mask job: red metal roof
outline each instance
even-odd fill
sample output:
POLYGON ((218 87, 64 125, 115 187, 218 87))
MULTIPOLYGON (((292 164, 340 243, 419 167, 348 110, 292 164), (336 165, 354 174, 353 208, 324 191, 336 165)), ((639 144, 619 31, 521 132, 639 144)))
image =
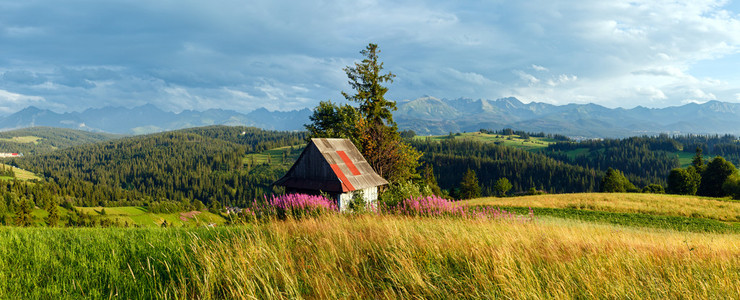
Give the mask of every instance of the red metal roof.
POLYGON ((340 180, 342 184, 342 191, 345 192, 351 191, 355 190, 355 189, 352 185, 347 177, 346 177, 337 164, 331 164, 330 166, 334 172, 340 180))
POLYGON ((356 175, 361 175, 361 173, 357 168, 352 161, 344 151, 337 151, 335 152, 339 155, 342 160, 350 170, 353 175, 358 176, 356 175))

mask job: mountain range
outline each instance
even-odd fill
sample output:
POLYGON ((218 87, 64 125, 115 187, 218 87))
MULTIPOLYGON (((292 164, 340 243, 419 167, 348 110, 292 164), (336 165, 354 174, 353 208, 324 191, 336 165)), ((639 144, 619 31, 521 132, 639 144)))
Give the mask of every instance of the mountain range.
POLYGON ((476 131, 480 129, 495 129, 510 128, 532 132, 556 133, 570 136, 591 138, 604 137, 622 137, 665 133, 672 134, 740 134, 740 103, 734 103, 711 101, 701 104, 691 103, 680 106, 661 108, 648 108, 640 106, 631 109, 617 108, 613 109, 595 104, 579 104, 555 105, 536 102, 524 103, 513 97, 494 100, 461 98, 457 99, 439 99, 432 97, 423 97, 414 100, 397 102, 398 111, 394 113, 394 117, 400 128, 414 130, 417 134, 424 135, 476 131))
MULTIPOLYGON (((585 138, 622 137, 663 133, 676 134, 731 134, 740 135, 740 103, 712 101, 701 104, 692 103, 680 106, 661 108, 648 108, 640 106, 631 109, 609 108, 595 104, 578 104, 556 105, 538 102, 524 103, 512 97, 493 100, 460 98, 456 99, 442 99, 426 96, 417 99, 398 101, 394 118, 400 129, 410 129, 421 135, 432 135, 493 129, 511 128, 531 132, 545 132, 585 138)), ((30 106, 13 114, 0 118, 0 130, 6 130, 37 126, 44 126, 123 134, 140 134, 210 125, 233 125, 252 126, 265 129, 286 131, 303 130, 303 124, 308 123, 312 111, 308 109, 288 111, 272 111, 262 108, 245 114, 230 110, 212 109, 201 111, 186 110, 179 113, 166 112, 150 104, 132 108, 116 107, 92 108, 81 112, 58 113, 30 106)))
POLYGON ((284 112, 278 111, 269 111, 263 108, 245 114, 230 110, 212 109, 201 111, 186 110, 178 113, 164 111, 150 104, 131 108, 115 107, 91 108, 81 112, 56 113, 52 111, 31 106, 5 117, 0 117, 0 130, 6 130, 38 126, 42 126, 77 129, 90 131, 123 134, 142 134, 194 127, 213 125, 231 125, 252 126, 271 130, 290 131, 302 129, 312 112, 308 109, 297 110, 284 112))

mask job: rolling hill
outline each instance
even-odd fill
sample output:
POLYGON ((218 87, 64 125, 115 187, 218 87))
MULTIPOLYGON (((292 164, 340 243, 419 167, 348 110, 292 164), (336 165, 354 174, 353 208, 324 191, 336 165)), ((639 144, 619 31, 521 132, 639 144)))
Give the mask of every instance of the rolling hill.
POLYGON ((62 128, 40 127, 32 127, 8 131, 0 132, 0 152, 5 152, 22 153, 25 155, 30 155, 46 153, 59 149, 63 149, 75 146, 92 143, 116 139, 122 137, 118 135, 103 133, 96 133, 87 131, 62 128))

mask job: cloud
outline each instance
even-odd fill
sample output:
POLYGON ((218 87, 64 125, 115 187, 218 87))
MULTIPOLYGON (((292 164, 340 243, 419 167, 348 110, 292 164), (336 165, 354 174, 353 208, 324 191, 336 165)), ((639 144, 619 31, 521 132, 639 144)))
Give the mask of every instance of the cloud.
POLYGON ((540 72, 550 71, 545 67, 541 66, 533 64, 532 64, 531 68, 535 70, 536 71, 542 71, 540 72))
POLYGON ((694 88, 689 91, 689 96, 693 99, 712 100, 716 100, 717 98, 714 94, 710 93, 708 93, 702 90, 697 88, 694 88))
POLYGON ((703 99, 715 96, 729 100, 735 97, 734 87, 740 86, 735 67, 740 61, 740 13, 724 1, 705 0, 651 1, 546 1, 394 1, 386 0, 351 2, 331 0, 319 3, 273 0, 204 2, 200 1, 110 1, 103 5, 91 0, 74 0, 61 6, 50 0, 1 3, 0 40, 4 52, 0 59, 0 90, 35 98, 37 104, 67 110, 81 110, 89 106, 154 104, 170 110, 221 108, 249 110, 264 106, 282 110, 312 107, 322 100, 344 101, 339 92, 350 90, 342 68, 362 58, 358 52, 369 42, 379 43, 386 70, 398 75, 387 96, 392 99, 410 99, 426 94, 442 98, 490 98, 516 96, 526 101, 545 101, 558 104, 593 101, 606 106, 676 105, 688 98, 703 99))
POLYGON ((37 105, 44 102, 45 100, 44 98, 36 96, 32 96, 15 93, 0 89, 0 112, 5 113, 12 113, 26 107, 30 105, 37 105))
POLYGON ((30 71, 26 70, 10 70, 12 71, 7 71, 0 76, 0 80, 12 83, 23 85, 37 85, 45 82, 46 78, 45 77, 30 71))
POLYGON ((659 100, 666 99, 667 97, 662 90, 652 86, 647 86, 649 87, 639 87, 635 88, 635 90, 636 94, 651 100, 659 100))
POLYGON ((534 85, 540 82, 540 80, 536 77, 532 75, 522 71, 516 70, 518 71, 514 71, 515 74, 519 76, 520 79, 525 81, 528 82, 529 85, 534 85))

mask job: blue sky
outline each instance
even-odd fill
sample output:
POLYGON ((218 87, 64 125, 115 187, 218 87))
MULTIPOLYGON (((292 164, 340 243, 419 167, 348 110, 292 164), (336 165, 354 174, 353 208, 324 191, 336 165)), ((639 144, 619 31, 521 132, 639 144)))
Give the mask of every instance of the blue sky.
POLYGON ((386 69, 398 75, 387 96, 394 100, 413 99, 427 94, 440 98, 496 98, 514 96, 525 102, 535 101, 556 104, 593 102, 609 107, 663 107, 715 100, 740 103, 740 4, 732 1, 677 0, 669 1, 567 1, 545 0, 508 1, 282 1, 94 0, 0 0, 0 113, 10 113, 31 105, 63 112, 110 105, 131 107, 150 103, 167 110, 223 108, 246 112, 262 107, 278 111, 313 107, 321 100, 344 101, 339 91, 350 91, 342 68, 361 58, 359 53, 370 41, 379 44, 386 69))

